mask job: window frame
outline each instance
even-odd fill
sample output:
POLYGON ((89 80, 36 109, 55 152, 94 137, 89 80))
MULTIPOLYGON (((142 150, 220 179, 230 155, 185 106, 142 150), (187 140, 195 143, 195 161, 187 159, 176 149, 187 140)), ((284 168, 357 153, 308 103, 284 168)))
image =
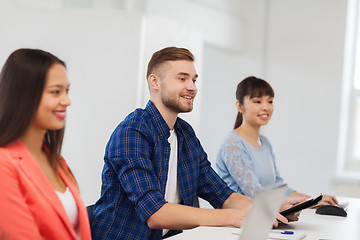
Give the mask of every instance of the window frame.
POLYGON ((360 108, 360 102, 358 105, 356 101, 360 101, 360 89, 355 89, 355 78, 358 78, 360 84, 360 4, 360 0, 348 0, 346 31, 344 52, 343 75, 341 98, 340 121, 339 129, 338 148, 337 176, 343 178, 360 179, 360 157, 358 158, 354 157, 355 141, 355 133, 356 122, 360 121, 360 109, 356 117, 356 108, 360 108))

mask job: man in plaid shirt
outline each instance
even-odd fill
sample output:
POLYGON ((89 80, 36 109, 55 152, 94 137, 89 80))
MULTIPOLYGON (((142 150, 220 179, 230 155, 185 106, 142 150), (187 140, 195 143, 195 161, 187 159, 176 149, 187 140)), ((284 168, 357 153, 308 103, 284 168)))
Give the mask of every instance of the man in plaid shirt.
POLYGON ((191 126, 177 115, 180 113, 193 111, 193 102, 197 92, 196 83, 198 76, 194 66, 194 58, 191 52, 184 48, 168 47, 154 53, 148 65, 147 78, 150 91, 150 100, 144 109, 137 109, 131 113, 120 123, 112 134, 106 148, 102 178, 102 189, 100 199, 96 202, 91 223, 93 239, 161 239, 176 234, 179 230, 193 228, 199 226, 231 226, 240 227, 244 219, 251 199, 231 191, 211 167, 206 155, 191 126), (197 196, 209 201, 215 209, 204 209, 192 207, 197 196))

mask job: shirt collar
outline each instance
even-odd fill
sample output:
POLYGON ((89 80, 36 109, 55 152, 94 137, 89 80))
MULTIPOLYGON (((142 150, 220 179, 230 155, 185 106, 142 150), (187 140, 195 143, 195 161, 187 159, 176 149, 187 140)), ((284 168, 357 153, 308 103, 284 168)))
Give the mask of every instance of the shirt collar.
MULTIPOLYGON (((146 111, 155 124, 154 125, 162 138, 167 139, 170 135, 170 129, 168 125, 155 105, 151 100, 149 100, 145 108, 146 111)), ((182 134, 181 127, 179 121, 180 117, 177 117, 177 119, 175 123, 174 128, 175 131, 178 136, 182 134)))
POLYGON ((170 136, 170 129, 166 122, 162 116, 159 111, 151 100, 149 100, 145 108, 146 112, 148 113, 154 124, 156 131, 160 134, 161 138, 166 139, 170 136))

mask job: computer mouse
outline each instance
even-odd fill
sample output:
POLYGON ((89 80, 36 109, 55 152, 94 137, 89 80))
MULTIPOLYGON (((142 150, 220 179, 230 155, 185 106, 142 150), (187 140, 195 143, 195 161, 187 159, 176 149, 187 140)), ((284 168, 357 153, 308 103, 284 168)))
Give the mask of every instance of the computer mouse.
POLYGON ((316 211, 317 214, 324 215, 328 215, 339 216, 346 217, 347 216, 347 212, 342 208, 338 206, 334 205, 323 205, 325 206, 320 206, 316 211))

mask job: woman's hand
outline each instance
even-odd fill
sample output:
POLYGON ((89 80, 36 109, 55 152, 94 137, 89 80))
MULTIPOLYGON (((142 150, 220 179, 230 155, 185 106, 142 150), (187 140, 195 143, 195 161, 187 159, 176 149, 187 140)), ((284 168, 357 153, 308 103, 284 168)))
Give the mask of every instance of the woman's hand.
POLYGON ((315 208, 326 205, 338 205, 338 202, 335 196, 327 195, 323 195, 322 200, 316 205, 312 207, 315 208))

